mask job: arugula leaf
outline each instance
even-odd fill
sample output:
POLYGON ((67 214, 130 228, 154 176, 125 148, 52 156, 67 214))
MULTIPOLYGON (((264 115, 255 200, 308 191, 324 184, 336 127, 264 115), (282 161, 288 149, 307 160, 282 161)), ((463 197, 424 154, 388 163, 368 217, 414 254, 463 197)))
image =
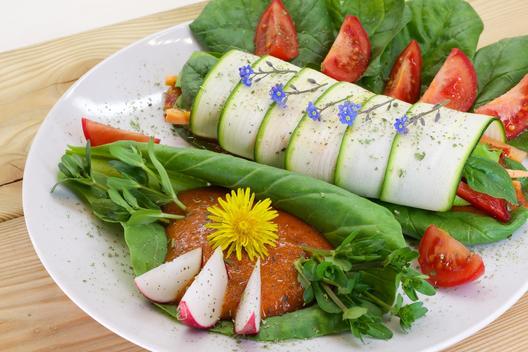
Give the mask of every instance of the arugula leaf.
POLYGON ((181 88, 182 93, 177 102, 178 106, 183 109, 190 110, 195 98, 205 79, 207 74, 218 61, 216 57, 206 52, 198 51, 193 53, 183 67, 178 77, 177 86, 181 88))
POLYGON ((494 197, 504 199, 513 204, 518 204, 516 194, 511 179, 505 169, 499 163, 479 157, 471 156, 467 161, 464 167, 463 174, 469 186, 475 191, 487 194, 494 197))
POLYGON ((412 19, 394 39, 383 53, 381 59, 381 65, 383 69, 382 75, 383 82, 375 82, 368 85, 369 89, 379 92, 383 87, 388 78, 391 69, 397 57, 413 38, 419 43, 422 51, 423 60, 422 73, 422 92, 426 89, 452 49, 459 48, 471 59, 474 55, 480 35, 483 29, 483 23, 479 16, 469 3, 463 0, 447 0, 443 1, 431 0, 411 0, 406 3, 412 14, 412 19))
POLYGON ((486 215, 460 211, 436 212, 396 205, 390 203, 378 202, 383 206, 392 211, 396 219, 401 224, 404 234, 415 239, 420 239, 423 235, 428 227, 432 224, 443 229, 456 239, 461 242, 467 245, 484 244, 497 242, 508 238, 528 220, 528 209, 521 207, 514 210, 510 222, 506 223, 502 223, 486 215))
MULTIPOLYGON (((253 39, 255 35, 256 28, 262 14, 269 3, 261 0, 213 0, 208 3, 197 19, 190 24, 191 31, 201 44, 209 50, 223 53, 234 47, 249 52, 255 52, 253 39)), ((325 4, 324 0, 283 0, 284 4, 293 20, 297 31, 299 46, 299 55, 291 62, 299 66, 304 66, 308 64, 320 64, 335 38, 333 33, 331 19, 325 4)))
POLYGON ((136 276, 140 275, 160 265, 164 262, 167 250, 167 240, 164 227, 162 225, 154 223, 143 225, 131 225, 127 223, 123 224, 125 240, 129 249, 132 267, 136 276))
POLYGON ((474 63, 475 69, 477 73, 479 88, 478 95, 474 106, 475 108, 485 104, 505 93, 517 84, 524 76, 528 71, 528 35, 518 37, 503 39, 493 44, 484 47, 478 50, 475 56, 474 63))

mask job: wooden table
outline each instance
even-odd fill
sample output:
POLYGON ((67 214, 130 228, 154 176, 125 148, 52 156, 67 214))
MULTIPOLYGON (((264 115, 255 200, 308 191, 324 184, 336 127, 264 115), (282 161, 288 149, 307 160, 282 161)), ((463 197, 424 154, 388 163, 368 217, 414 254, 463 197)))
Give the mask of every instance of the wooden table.
MULTIPOLYGON (((197 4, 64 38, 26 48, 0 54, 0 350, 24 351, 133 351, 141 349, 107 330, 83 312, 63 294, 46 272, 32 248, 25 225, 21 202, 22 179, 25 159, 33 137, 42 121, 52 106, 71 84, 96 64, 119 49, 147 35, 194 18, 203 9, 203 4, 197 4)), ((448 351, 528 351, 528 295, 525 295, 517 304, 495 322, 477 334, 453 347, 448 351)), ((485 23, 485 29, 479 45, 485 45, 505 37, 528 33, 528 3, 524 0, 472 0, 472 4, 481 15, 485 23)))

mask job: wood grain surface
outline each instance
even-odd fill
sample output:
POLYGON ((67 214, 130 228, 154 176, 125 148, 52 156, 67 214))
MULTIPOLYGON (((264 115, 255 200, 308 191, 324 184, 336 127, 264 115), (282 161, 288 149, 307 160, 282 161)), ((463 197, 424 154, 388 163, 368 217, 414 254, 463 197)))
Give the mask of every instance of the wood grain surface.
MULTIPOLYGON (((49 110, 70 85, 93 66, 119 49, 145 36, 196 17, 204 5, 199 4, 157 14, 10 52, 0 53, 0 158, 0 351, 140 351, 141 349, 107 330, 84 313, 63 294, 44 269, 34 251, 28 236, 23 217, 21 195, 24 164, 33 136, 49 110)), ((528 295, 525 295, 519 302, 496 321, 475 335, 452 347, 446 351, 528 351, 528 295)), ((484 19, 485 29, 480 41, 480 47, 502 38, 528 33, 528 2, 524 0, 475 0, 470 2, 484 19)))

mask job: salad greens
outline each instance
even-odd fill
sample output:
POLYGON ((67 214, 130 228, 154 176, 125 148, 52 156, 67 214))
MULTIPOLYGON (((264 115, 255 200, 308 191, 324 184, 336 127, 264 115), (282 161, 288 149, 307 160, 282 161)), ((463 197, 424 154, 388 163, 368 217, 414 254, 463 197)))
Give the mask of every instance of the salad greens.
POLYGON ((198 51, 199 52, 194 52, 183 67, 178 77, 177 87, 181 88, 182 93, 177 102, 178 106, 184 109, 190 109, 198 92, 204 81, 207 74, 218 61, 218 58, 209 53, 198 51))
MULTIPOLYGON (((209 50, 223 53, 232 48, 236 48, 250 52, 254 52, 254 39, 256 28, 261 16, 268 4, 265 0, 215 0, 208 3, 197 19, 190 24, 191 31, 201 44, 209 50)), ((299 46, 299 56, 291 62, 302 67, 310 64, 317 65, 321 63, 335 38, 332 28, 332 22, 324 0, 283 0, 284 4, 288 10, 296 26, 299 46)))
POLYGON ((528 71, 528 36, 522 36, 511 38, 503 39, 493 44, 484 47, 478 50, 475 56, 474 63, 475 69, 477 73, 479 88, 478 95, 474 107, 478 107, 487 103, 505 93, 518 83, 528 71))

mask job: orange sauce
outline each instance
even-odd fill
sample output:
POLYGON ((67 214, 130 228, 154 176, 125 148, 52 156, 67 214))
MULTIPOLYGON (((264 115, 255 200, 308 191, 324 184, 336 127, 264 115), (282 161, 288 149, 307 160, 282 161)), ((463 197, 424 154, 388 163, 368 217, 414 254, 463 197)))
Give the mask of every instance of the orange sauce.
MULTIPOLYGON (((297 310, 303 307, 303 290, 297 279, 297 272, 293 265, 298 258, 304 255, 301 245, 327 249, 333 248, 319 232, 299 219, 287 213, 279 211, 279 216, 273 220, 278 226, 278 239, 276 247, 268 247, 269 256, 261 260, 262 310, 263 317, 274 316, 297 310)), ((210 187, 178 193, 178 197, 187 207, 186 219, 171 222, 166 231, 170 240, 169 249, 166 260, 169 261, 186 252, 201 246, 203 250, 203 264, 209 258, 213 251, 207 240, 207 236, 212 230, 205 228, 208 213, 207 208, 217 204, 217 199, 224 196, 228 190, 210 187)), ((228 287, 223 307, 222 318, 233 318, 241 296, 254 266, 245 254, 240 262, 233 254, 225 260, 229 278, 228 287)), ((165 211, 176 213, 181 212, 175 205, 169 205, 165 211)))

